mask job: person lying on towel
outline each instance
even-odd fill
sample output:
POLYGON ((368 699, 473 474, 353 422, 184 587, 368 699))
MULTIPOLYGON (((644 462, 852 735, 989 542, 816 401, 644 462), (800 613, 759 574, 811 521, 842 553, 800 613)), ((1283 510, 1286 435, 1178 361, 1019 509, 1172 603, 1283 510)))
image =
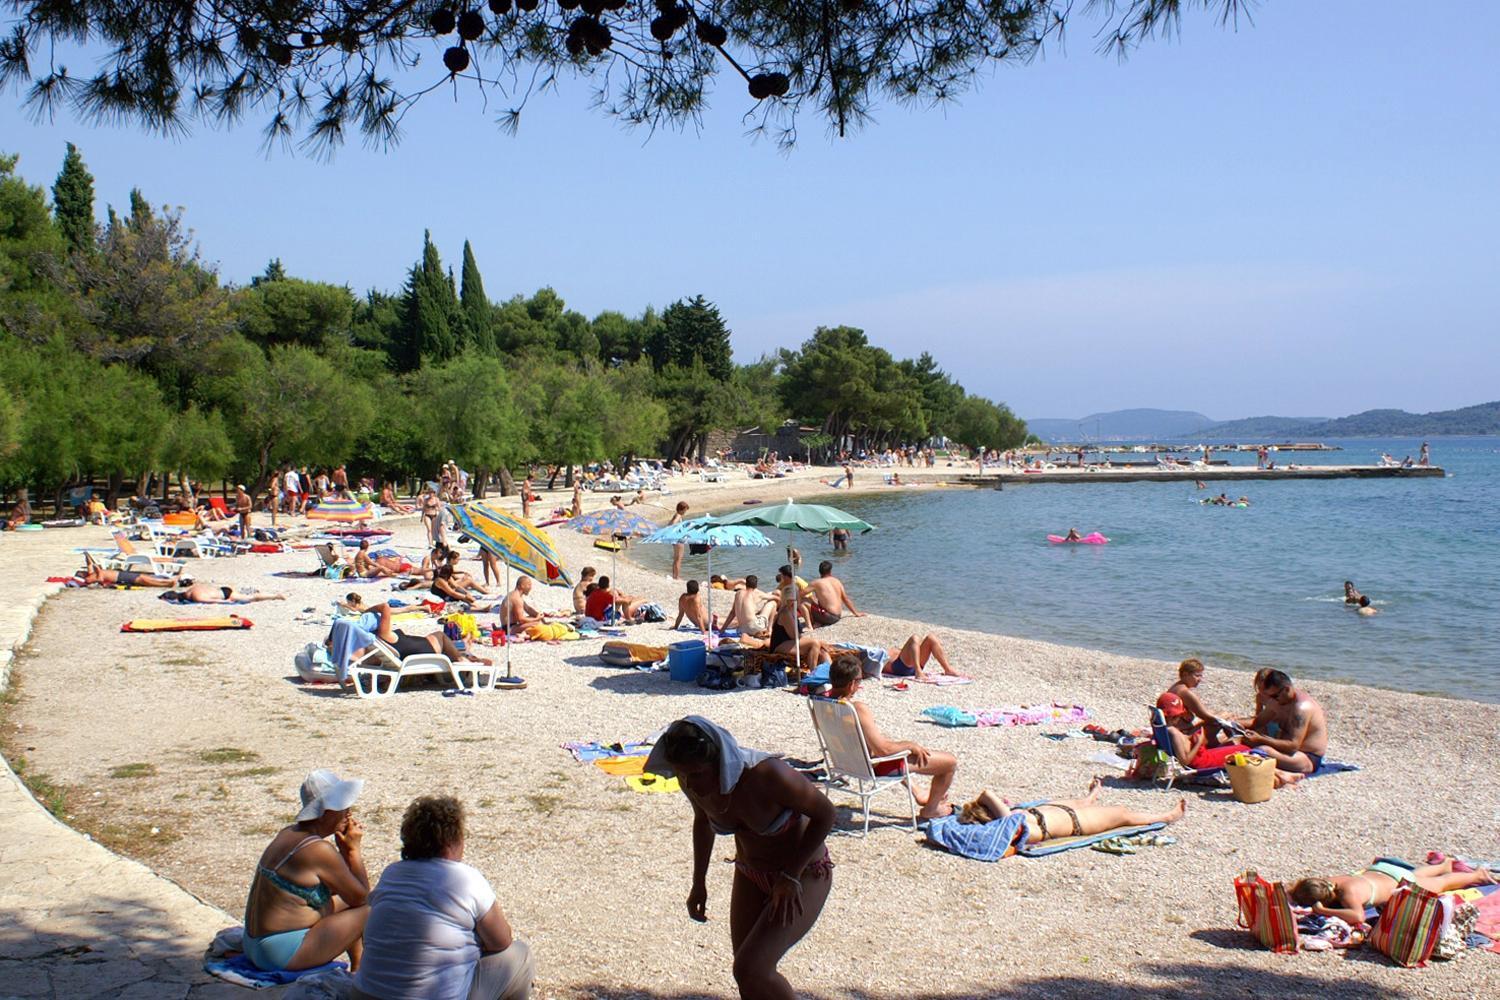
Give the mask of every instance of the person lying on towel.
POLYGON ((215 604, 235 604, 279 600, 286 600, 286 595, 265 593, 249 587, 239 588, 195 582, 190 579, 179 582, 181 586, 170 594, 163 595, 163 599, 171 598, 180 603, 215 604))
POLYGON ((1448 859, 1439 864, 1416 867, 1395 859, 1377 858, 1358 872, 1340 876, 1304 878, 1292 884, 1289 895, 1294 904, 1311 907, 1316 913, 1337 917, 1354 926, 1364 922, 1366 908, 1382 908, 1401 884, 1411 883, 1438 894, 1497 882, 1496 873, 1485 869, 1456 871, 1454 860, 1448 859))
POLYGON ((920 806, 919 819, 932 819, 951 814, 955 809, 946 799, 946 794, 956 776, 957 758, 948 752, 930 750, 917 742, 892 740, 884 734, 874 720, 872 710, 861 701, 855 699, 863 678, 861 656, 852 652, 841 652, 833 659, 829 674, 831 689, 828 697, 848 701, 855 711, 871 756, 880 757, 906 752, 906 759, 875 764, 875 775, 880 776, 897 775, 907 771, 932 777, 926 795, 912 791, 920 806))
POLYGON ((162 588, 173 588, 179 584, 179 580, 173 577, 147 572, 125 569, 115 570, 102 567, 85 554, 86 569, 76 576, 86 586, 120 586, 162 588))
MULTIPOLYGON (((1031 845, 1046 841, 1082 836, 1091 836, 1116 830, 1159 823, 1172 824, 1185 815, 1186 799, 1180 800, 1176 806, 1161 812, 1149 812, 1098 804, 1100 781, 1095 777, 1083 798, 1051 801, 1021 810, 1025 844, 1031 845)), ((1017 810, 987 789, 960 809, 959 823, 982 824, 1008 818, 1017 810)))

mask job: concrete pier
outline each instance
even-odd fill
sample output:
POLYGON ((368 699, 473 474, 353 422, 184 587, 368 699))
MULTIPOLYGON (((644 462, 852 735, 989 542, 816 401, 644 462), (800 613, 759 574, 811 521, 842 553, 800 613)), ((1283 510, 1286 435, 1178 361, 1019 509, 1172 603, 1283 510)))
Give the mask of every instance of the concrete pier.
POLYGON ((961 476, 960 481, 968 485, 981 486, 1044 483, 1217 482, 1259 480, 1318 480, 1352 478, 1406 478, 1443 477, 1447 473, 1440 467, 1400 467, 1357 465, 1326 465, 1286 467, 1263 469, 1252 466, 1213 466, 1204 468, 1122 467, 1059 467, 1054 469, 989 471, 961 476))

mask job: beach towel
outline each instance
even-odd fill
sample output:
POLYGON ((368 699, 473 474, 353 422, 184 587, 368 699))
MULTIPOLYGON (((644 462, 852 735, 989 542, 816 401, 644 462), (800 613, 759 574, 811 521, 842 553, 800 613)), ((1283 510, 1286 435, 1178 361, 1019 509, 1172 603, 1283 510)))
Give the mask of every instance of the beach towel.
POLYGON ((624 777, 635 776, 644 773, 645 759, 643 755, 626 757, 616 757, 606 758, 594 761, 594 765, 605 773, 613 776, 624 777))
POLYGON ((377 637, 363 626, 361 619, 335 620, 330 631, 330 656, 337 679, 342 683, 347 680, 349 663, 353 658, 356 651, 369 648, 375 645, 377 637))
MULTIPOLYGON (((1047 840, 1032 846, 1023 845, 1018 848, 1016 853, 1026 857, 1043 857, 1085 847, 1103 847, 1116 840, 1124 840, 1153 832, 1165 828, 1165 823, 1150 824, 1112 830, 1097 834, 1047 840)), ((1135 853, 1131 851, 1117 850, 1108 853, 1135 853)))
POLYGON ((253 989, 265 989, 292 983, 303 977, 322 974, 337 970, 347 970, 347 964, 341 960, 302 970, 260 970, 241 954, 230 956, 204 959, 203 968, 204 972, 236 985, 253 989))
MULTIPOLYGON (((715 743, 718 753, 720 794, 728 795, 736 786, 743 772, 771 755, 763 751, 740 746, 734 736, 722 727, 699 715, 687 715, 683 720, 703 731, 715 743)), ((659 743, 652 750, 647 763, 647 771, 664 777, 675 777, 675 769, 667 759, 664 745, 659 743)))
POLYGON ((566 750, 579 762, 593 762, 603 759, 618 757, 646 756, 651 751, 651 743, 615 743, 607 745, 597 742, 567 742, 560 746, 566 750))
POLYGON ((1026 726, 1050 723, 1078 723, 1092 718, 1093 713, 1083 706, 1054 704, 1050 706, 1011 706, 1002 708, 961 710, 951 706, 934 706, 923 710, 922 715, 940 724, 952 727, 975 726, 982 728, 1026 726))
POLYGON ((302 680, 307 683, 334 683, 337 679, 337 672, 326 647, 322 643, 310 642, 294 656, 294 667, 302 680))
POLYGON ((1025 840, 1024 812, 1014 811, 1009 816, 983 824, 961 824, 956 813, 928 821, 923 828, 927 842, 946 851, 979 861, 994 862, 1015 853, 1025 840))
POLYGON ((978 721, 976 716, 951 706, 934 706, 923 710, 920 715, 946 727, 977 727, 978 721))
POLYGON ((1489 951, 1500 953, 1500 892, 1495 891, 1495 887, 1487 887, 1485 894, 1474 904, 1478 912, 1478 917, 1474 929, 1476 933, 1488 939, 1488 944, 1484 945, 1489 951))
POLYGON ((604 644, 600 654, 600 659, 607 664, 617 666, 650 665, 667 659, 669 650, 665 647, 654 646, 618 641, 609 641, 604 644))
POLYGON ((161 619, 137 619, 128 621, 121 626, 120 632, 142 633, 163 632, 229 630, 249 629, 254 626, 251 620, 234 615, 224 617, 204 618, 161 619))
POLYGON ((1325 759, 1319 768, 1305 776, 1304 780, 1334 774, 1362 770, 1361 766, 1355 764, 1325 759))
POLYGON ((968 677, 940 674, 930 674, 917 679, 918 682, 937 686, 960 686, 973 683, 973 679, 968 677))
POLYGON ((552 642, 557 641, 574 641, 583 637, 570 626, 559 622, 537 623, 525 627, 525 637, 531 640, 552 642))
POLYGON ((626 785, 633 791, 643 793, 662 793, 677 792, 681 790, 677 777, 665 777, 648 772, 638 775, 629 776, 625 778, 626 785))

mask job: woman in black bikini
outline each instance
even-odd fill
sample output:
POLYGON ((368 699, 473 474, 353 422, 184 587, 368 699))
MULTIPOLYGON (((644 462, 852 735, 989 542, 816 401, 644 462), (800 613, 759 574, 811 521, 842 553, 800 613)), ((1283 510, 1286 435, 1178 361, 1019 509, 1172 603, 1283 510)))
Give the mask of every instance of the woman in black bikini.
MULTIPOLYGON (((1174 823, 1185 814, 1186 800, 1180 800, 1175 807, 1160 813, 1149 813, 1118 806, 1099 805, 1097 801, 1101 783, 1096 779, 1091 783, 1085 798, 1051 801, 1021 810, 1025 844, 1033 844, 1045 841, 1080 836, 1089 836, 1114 830, 1157 823, 1174 823)), ((1015 812, 1015 808, 985 789, 976 799, 963 806, 959 817, 962 823, 985 823, 1009 817, 1015 812)))
POLYGON ((741 748, 727 731, 700 716, 690 716, 673 723, 645 763, 647 772, 677 778, 694 811, 693 836, 694 867, 687 908, 692 920, 706 922, 708 897, 706 880, 716 835, 734 835, 737 853, 730 906, 730 931, 733 950, 733 972, 742 997, 793 999, 792 985, 776 970, 780 959, 807 934, 816 921, 831 890, 833 865, 824 842, 835 821, 834 807, 816 786, 781 760, 758 751, 741 748))
POLYGON ((469 661, 489 665, 491 661, 457 649, 452 640, 442 630, 423 636, 411 636, 392 627, 393 609, 387 604, 382 604, 360 609, 364 613, 379 614, 380 620, 376 629, 372 630, 376 636, 389 645, 404 659, 411 655, 439 653, 456 662, 469 661))

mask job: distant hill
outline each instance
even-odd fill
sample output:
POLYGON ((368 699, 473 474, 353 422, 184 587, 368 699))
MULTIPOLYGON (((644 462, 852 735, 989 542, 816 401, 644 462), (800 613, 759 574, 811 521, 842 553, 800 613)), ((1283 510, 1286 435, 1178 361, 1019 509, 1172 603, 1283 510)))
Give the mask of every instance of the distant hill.
POLYGON ((1199 412, 1138 408, 1091 414, 1077 418, 1039 418, 1026 420, 1028 431, 1049 442, 1077 442, 1081 440, 1136 441, 1173 440, 1197 436, 1201 429, 1215 424, 1212 419, 1199 412))
POLYGON ((1099 413, 1075 419, 1041 418, 1027 421, 1028 430, 1047 442, 1114 441, 1144 442, 1165 441, 1196 441, 1273 442, 1348 437, 1407 437, 1453 435, 1500 435, 1500 400, 1457 409, 1418 414, 1396 409, 1376 409, 1341 418, 1312 417, 1302 418, 1267 416, 1215 422, 1201 413, 1143 408, 1099 413))
POLYGON ((1262 416, 1222 422, 1207 427, 1197 436, 1203 440, 1222 441, 1286 441, 1305 433, 1310 426, 1328 423, 1330 418, 1320 417, 1292 418, 1288 417, 1262 416))
POLYGON ((1500 400, 1457 409, 1420 414, 1413 414, 1399 409, 1378 409, 1324 422, 1308 428, 1307 433, 1324 437, 1391 437, 1435 435, 1479 435, 1500 434, 1500 400))

